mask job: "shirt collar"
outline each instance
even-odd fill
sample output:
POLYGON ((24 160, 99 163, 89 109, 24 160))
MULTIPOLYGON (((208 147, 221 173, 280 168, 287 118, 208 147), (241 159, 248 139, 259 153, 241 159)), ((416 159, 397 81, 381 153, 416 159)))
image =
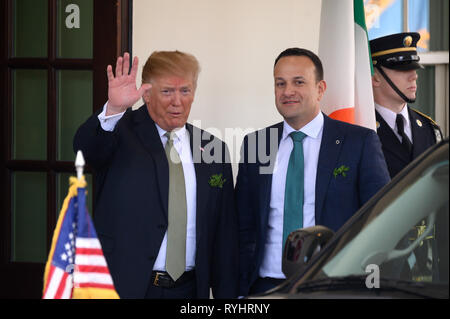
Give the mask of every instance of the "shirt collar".
MULTIPOLYGON (((395 129, 396 125, 396 121, 397 113, 394 112, 386 107, 383 106, 376 103, 375 102, 375 107, 378 112, 392 129, 395 129)), ((406 106, 406 102, 400 113, 403 117, 405 121, 405 128, 409 127, 410 126, 410 122, 407 105, 406 106)))
MULTIPOLYGON (((187 127, 183 126, 182 127, 174 129, 175 137, 176 140, 181 140, 185 137, 186 133, 186 128, 187 127)), ((167 131, 163 129, 155 122, 156 127, 158 131, 160 138, 162 138, 167 131)))
MULTIPOLYGON (((322 112, 319 112, 317 116, 307 124, 299 130, 305 134, 309 137, 313 138, 317 138, 319 135, 323 127, 324 122, 324 118, 322 112)), ((284 120, 283 131, 282 140, 286 139, 292 131, 298 131, 293 128, 284 120)))

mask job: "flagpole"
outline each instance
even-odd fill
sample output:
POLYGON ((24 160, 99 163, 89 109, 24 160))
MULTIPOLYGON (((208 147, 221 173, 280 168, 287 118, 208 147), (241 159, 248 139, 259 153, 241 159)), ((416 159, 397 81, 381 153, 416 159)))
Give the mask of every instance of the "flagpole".
POLYGON ((76 157, 75 164, 77 175, 78 180, 81 180, 82 178, 84 169, 85 161, 81 150, 78 150, 76 157))

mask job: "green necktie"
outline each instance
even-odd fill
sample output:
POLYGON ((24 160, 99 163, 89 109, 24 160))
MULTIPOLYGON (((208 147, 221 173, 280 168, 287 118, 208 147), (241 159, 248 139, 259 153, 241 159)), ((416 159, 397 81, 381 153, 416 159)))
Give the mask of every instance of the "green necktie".
POLYGON ((168 139, 165 150, 169 166, 169 190, 168 213, 168 231, 166 257, 166 270, 175 282, 185 271, 186 249, 187 209, 185 183, 182 164, 179 155, 174 147, 173 140, 175 132, 168 132, 164 134, 168 139))
POLYGON ((290 155, 286 178, 283 221, 283 250, 287 238, 290 233, 295 230, 303 227, 303 207, 304 185, 304 163, 303 146, 302 141, 306 135, 300 131, 289 133, 293 141, 293 149, 290 155))

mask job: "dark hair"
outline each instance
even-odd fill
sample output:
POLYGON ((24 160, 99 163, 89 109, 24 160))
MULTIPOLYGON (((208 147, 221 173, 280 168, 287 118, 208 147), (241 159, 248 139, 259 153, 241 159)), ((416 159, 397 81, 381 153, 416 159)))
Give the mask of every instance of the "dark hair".
POLYGON ((291 56, 305 56, 309 58, 313 63, 315 65, 316 81, 318 82, 322 80, 323 80, 324 75, 322 63, 319 57, 311 51, 301 48, 288 48, 279 54, 279 55, 275 60, 274 67, 275 67, 277 63, 281 58, 291 56))

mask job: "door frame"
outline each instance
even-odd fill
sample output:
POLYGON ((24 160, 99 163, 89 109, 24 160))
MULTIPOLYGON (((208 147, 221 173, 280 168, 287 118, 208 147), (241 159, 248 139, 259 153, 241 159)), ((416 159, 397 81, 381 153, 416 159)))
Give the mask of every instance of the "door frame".
MULTIPOLYGON (((11 184, 12 172, 17 169, 29 171, 47 171, 47 211, 47 254, 50 247, 57 216, 56 198, 55 168, 58 172, 74 172, 74 162, 57 161, 54 157, 57 137, 54 128, 56 121, 56 86, 54 73, 55 69, 49 69, 48 78, 48 124, 47 151, 48 155, 46 161, 27 161, 11 160, 12 128, 12 85, 11 70, 15 68, 34 67, 39 64, 43 68, 51 63, 59 69, 90 69, 93 73, 93 112, 102 107, 107 99, 107 87, 106 66, 110 64, 114 65, 117 57, 126 51, 131 53, 132 43, 132 0, 94 1, 93 28, 93 59, 56 59, 56 0, 48 0, 48 57, 42 59, 10 58, 12 52, 13 12, 13 0, 0 1, 0 13, 2 17, 0 36, 0 97, 1 113, 0 148, 1 152, 0 165, 0 184, 3 191, 0 196, 0 298, 41 298, 45 263, 11 262, 12 230, 12 199, 11 184)), ((87 172, 91 171, 88 166, 87 172)))

